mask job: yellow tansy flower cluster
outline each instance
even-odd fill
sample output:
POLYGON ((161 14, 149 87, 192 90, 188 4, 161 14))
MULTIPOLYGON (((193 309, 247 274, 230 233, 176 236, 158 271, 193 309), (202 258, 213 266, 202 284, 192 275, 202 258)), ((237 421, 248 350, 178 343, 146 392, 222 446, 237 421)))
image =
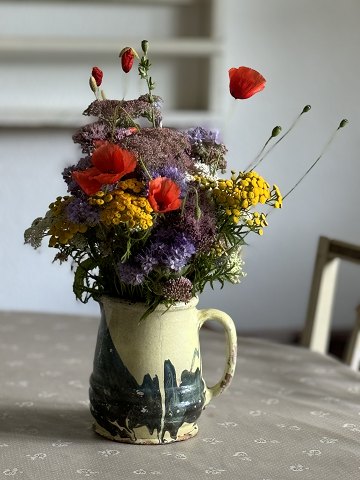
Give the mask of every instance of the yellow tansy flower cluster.
POLYGON ((263 230, 261 227, 269 226, 266 217, 267 216, 263 213, 255 212, 251 214, 250 215, 250 216, 246 222, 252 231, 254 231, 260 235, 263 235, 263 230))
POLYGON ((67 206, 71 199, 71 197, 66 196, 64 197, 57 197, 56 201, 50 204, 49 207, 51 213, 54 219, 50 228, 48 232, 51 235, 49 241, 49 246, 52 247, 59 243, 63 245, 69 243, 74 236, 78 233, 85 233, 89 227, 83 224, 76 224, 71 222, 65 217, 64 212, 65 207, 67 206))
POLYGON ((230 217, 236 225, 239 221, 241 216, 247 213, 250 208, 259 204, 267 204, 275 207, 280 208, 282 204, 282 197, 279 189, 275 184, 271 190, 270 185, 255 171, 240 172, 237 176, 234 171, 231 179, 222 179, 215 181, 202 177, 198 176, 194 179, 200 184, 203 189, 211 190, 216 202, 223 207, 226 215, 230 217))
POLYGON ((232 218, 234 223, 238 223, 243 212, 255 206, 259 203, 263 204, 268 203, 271 197, 270 185, 256 172, 251 171, 246 173, 240 172, 237 176, 233 174, 231 179, 223 180, 218 180, 217 186, 213 191, 214 199, 224 208, 226 215, 232 218))
POLYGON ((107 193, 100 191, 89 199, 89 203, 93 205, 97 205, 101 207, 100 218, 101 222, 108 226, 124 223, 131 229, 138 229, 145 230, 153 225, 153 220, 151 214, 153 210, 146 198, 138 195, 143 189, 143 183, 135 179, 129 179, 119 183, 116 190, 107 193))
POLYGON ((281 208, 282 206, 282 202, 283 198, 279 188, 278 186, 274 184, 273 187, 273 192, 274 202, 273 206, 276 208, 281 208))

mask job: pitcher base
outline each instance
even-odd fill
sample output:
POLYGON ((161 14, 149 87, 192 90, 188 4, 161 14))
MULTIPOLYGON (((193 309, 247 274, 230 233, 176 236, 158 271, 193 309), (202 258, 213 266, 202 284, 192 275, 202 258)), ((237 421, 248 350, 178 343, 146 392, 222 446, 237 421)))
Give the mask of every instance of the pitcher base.
POLYGON ((166 431, 164 438, 161 438, 155 434, 151 436, 147 430, 147 436, 144 431, 140 432, 141 429, 137 429, 133 432, 133 436, 129 437, 123 437, 119 435, 112 435, 105 429, 96 422, 93 423, 93 428, 96 433, 110 440, 122 443, 136 444, 143 445, 156 445, 167 444, 186 440, 191 438, 195 436, 198 432, 198 428, 197 424, 184 424, 179 430, 176 438, 171 437, 166 431))

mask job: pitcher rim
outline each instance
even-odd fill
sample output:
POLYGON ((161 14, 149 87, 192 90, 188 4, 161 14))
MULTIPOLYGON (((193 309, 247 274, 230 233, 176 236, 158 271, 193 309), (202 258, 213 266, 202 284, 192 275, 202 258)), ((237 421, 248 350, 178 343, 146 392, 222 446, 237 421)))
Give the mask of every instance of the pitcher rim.
MULTIPOLYGON (((125 306, 130 306, 136 309, 143 310, 148 308, 145 302, 136 302, 118 297, 114 297, 107 295, 102 295, 98 301, 100 304, 109 303, 111 302, 125 306)), ((188 309, 194 307, 198 304, 199 300, 198 296, 194 296, 187 302, 176 302, 171 306, 169 307, 161 303, 156 307, 155 311, 166 311, 183 310, 188 309)))

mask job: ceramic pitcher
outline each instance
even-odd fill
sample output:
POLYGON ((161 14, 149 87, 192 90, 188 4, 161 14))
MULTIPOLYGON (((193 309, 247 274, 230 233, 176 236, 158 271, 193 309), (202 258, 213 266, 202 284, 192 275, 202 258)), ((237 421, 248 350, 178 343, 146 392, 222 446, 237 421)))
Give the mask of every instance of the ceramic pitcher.
POLYGON ((132 303, 104 296, 100 301, 101 319, 95 353, 93 371, 90 380, 90 398, 91 412, 95 419, 94 429, 99 434, 113 440, 121 442, 145 444, 160 444, 183 440, 193 437, 198 431, 197 420, 205 406, 229 385, 233 376, 236 362, 236 331, 232 319, 222 311, 214 309, 197 309, 198 298, 193 298, 189 303, 178 303, 170 308, 162 305, 145 318, 141 318, 147 307, 141 303, 132 303), (215 320, 225 327, 227 350, 224 374, 216 385, 208 387, 203 379, 199 340, 199 329, 209 319, 215 320))

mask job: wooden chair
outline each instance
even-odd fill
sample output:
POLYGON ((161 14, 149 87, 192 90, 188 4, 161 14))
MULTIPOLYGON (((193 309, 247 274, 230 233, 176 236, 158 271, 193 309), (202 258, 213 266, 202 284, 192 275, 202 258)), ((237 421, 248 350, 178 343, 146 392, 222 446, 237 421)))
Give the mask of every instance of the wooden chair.
MULTIPOLYGON (((350 261, 360 263, 360 246, 354 245, 320 236, 314 268, 312 282, 305 326, 301 338, 301 344, 308 347, 310 350, 322 353, 326 353, 328 349, 330 334, 331 318, 336 282, 340 260, 350 261)), ((347 348, 344 360, 353 370, 358 370, 360 362, 360 306, 358 306, 356 321, 347 348)))

